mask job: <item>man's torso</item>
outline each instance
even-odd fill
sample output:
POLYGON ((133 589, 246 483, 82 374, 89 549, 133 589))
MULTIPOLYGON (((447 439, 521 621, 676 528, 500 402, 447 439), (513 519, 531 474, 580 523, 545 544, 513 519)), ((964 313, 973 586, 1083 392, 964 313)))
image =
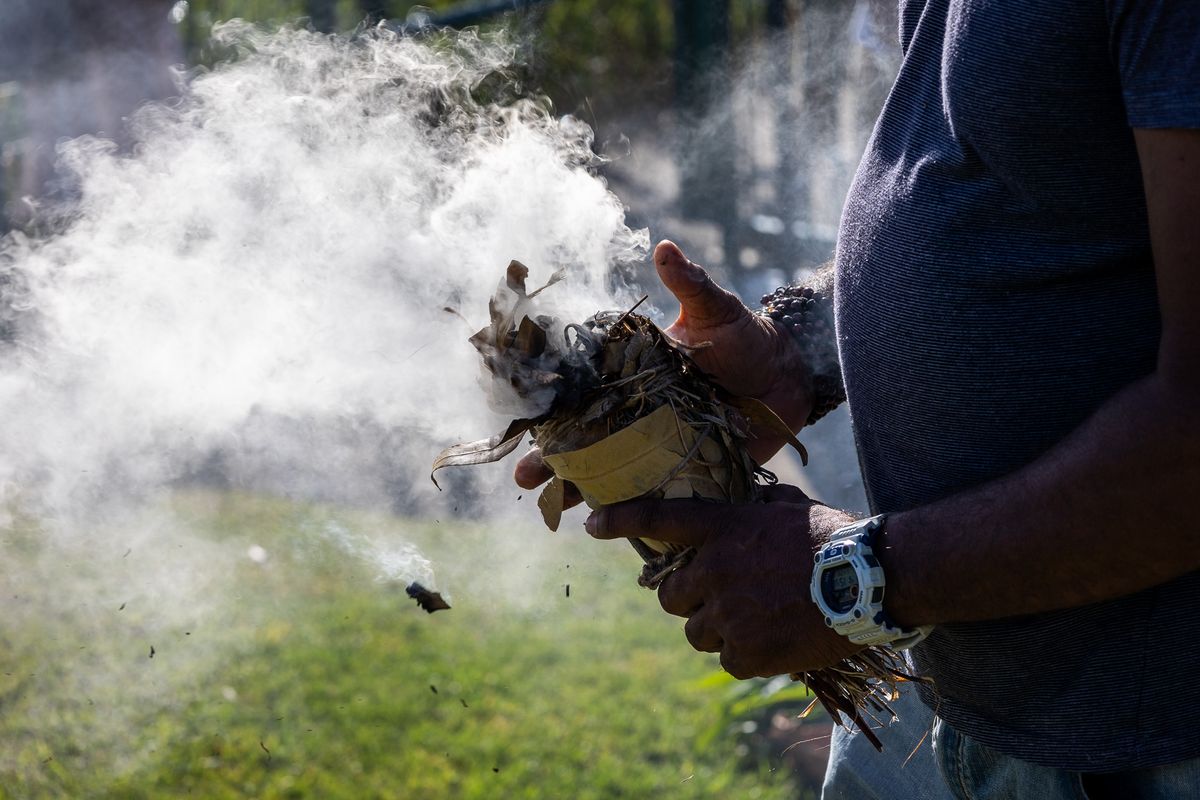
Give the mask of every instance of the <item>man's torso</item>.
MULTIPOLYGON (((850 192, 839 236, 837 302, 839 344, 867 491, 874 511, 897 511, 922 505, 1014 471, 1050 449, 1114 393, 1154 368, 1160 326, 1140 174, 1127 111, 1126 63, 1138 54, 1135 36, 1114 42, 1113 4, 1097 0, 1023 3, 992 0, 913 0, 901 5, 902 68, 850 192)), ((1104 770, 1156 764, 1200 754, 1200 735, 1170 717, 1184 668, 1163 667, 1162 661, 1189 662, 1199 655, 1200 620, 1185 640, 1178 640, 1178 608, 1200 609, 1200 577, 1193 575, 1127 599, 1036 617, 943 627, 914 652, 917 668, 937 681, 939 714, 971 736, 1020 758, 1069 769, 1104 770)))

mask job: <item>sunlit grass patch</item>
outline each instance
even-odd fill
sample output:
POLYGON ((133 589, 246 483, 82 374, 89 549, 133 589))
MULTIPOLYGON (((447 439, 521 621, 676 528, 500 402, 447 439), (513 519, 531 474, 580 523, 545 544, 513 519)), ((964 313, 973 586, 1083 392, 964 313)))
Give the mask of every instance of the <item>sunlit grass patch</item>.
POLYGON ((59 554, 29 544, 29 532, 0 531, 0 584, 15 587, 0 625, 3 665, 0 677, 0 797, 419 797, 426 798, 795 797, 797 789, 776 762, 740 759, 729 737, 700 746, 721 712, 722 694, 699 683, 716 665, 687 648, 676 621, 662 614, 653 596, 634 584, 639 562, 633 551, 573 535, 457 521, 414 521, 250 496, 195 492, 179 494, 151 512, 109 524, 59 554), (434 563, 438 585, 449 593, 454 608, 427 616, 404 594, 402 582, 383 580, 371 556, 406 541, 434 563), (122 526, 153 524, 160 539, 134 537, 124 546, 122 526), (346 549, 346 534, 361 546, 355 554, 346 549))

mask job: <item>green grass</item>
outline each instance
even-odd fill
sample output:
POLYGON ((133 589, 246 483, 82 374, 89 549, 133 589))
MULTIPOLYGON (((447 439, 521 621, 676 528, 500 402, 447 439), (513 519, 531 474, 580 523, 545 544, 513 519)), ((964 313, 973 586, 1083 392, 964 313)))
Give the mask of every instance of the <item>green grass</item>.
POLYGON ((257 497, 192 493, 177 495, 135 517, 114 517, 75 537, 44 532, 27 520, 0 529, 0 586, 12 588, 0 629, 0 797, 433 798, 797 797, 798 788, 777 760, 741 757, 733 735, 708 736, 725 711, 722 689, 703 683, 716 672, 714 661, 687 648, 676 621, 662 614, 653 595, 635 586, 637 558, 625 549, 569 533, 549 534, 521 521, 492 525, 394 519, 257 497), (453 597, 454 609, 426 616, 404 595, 402 583, 381 581, 365 550, 402 540, 418 544, 453 597), (351 547, 330 539, 331 525, 354 536, 351 547), (270 554, 264 565, 245 556, 252 543, 270 554))

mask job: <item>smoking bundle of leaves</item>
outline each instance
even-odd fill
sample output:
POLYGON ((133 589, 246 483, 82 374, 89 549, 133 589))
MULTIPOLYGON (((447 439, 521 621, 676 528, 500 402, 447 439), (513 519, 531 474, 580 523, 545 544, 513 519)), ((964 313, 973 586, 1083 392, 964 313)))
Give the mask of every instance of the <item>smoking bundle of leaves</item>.
MULTIPOLYGON (((489 305, 491 324, 470 337, 492 379, 487 383, 492 407, 516 414, 506 429, 493 437, 448 448, 434 460, 433 472, 449 466, 491 463, 511 453, 529 432, 553 474, 537 502, 549 529, 558 529, 569 483, 592 508, 636 498, 698 498, 731 503, 759 502, 761 485, 775 482, 775 477, 752 461, 747 447, 752 427, 772 429, 785 437, 807 463, 807 454, 783 421, 759 401, 728 396, 694 364, 691 349, 665 335, 652 321, 634 311, 602 311, 578 324, 536 313, 534 297, 561 278, 561 271, 537 291, 526 291, 527 268, 514 260, 489 305)), ((890 711, 886 704, 898 681, 909 679, 898 656, 884 648, 871 648, 830 668, 793 676, 807 685, 836 721, 845 715, 879 748, 862 715, 890 711)), ((646 563, 638 582, 653 589, 694 555, 693 548, 644 538, 629 540, 646 563)))

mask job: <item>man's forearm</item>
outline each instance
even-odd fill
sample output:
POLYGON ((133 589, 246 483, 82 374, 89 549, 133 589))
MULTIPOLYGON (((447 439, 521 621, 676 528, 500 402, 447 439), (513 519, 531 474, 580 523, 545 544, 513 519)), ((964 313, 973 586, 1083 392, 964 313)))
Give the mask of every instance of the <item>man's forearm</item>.
POLYGON ((1200 212, 1200 130, 1134 130, 1143 173, 1162 322, 1157 372, 1115 395, 1072 434, 1037 461, 997 481, 889 519, 882 559, 890 577, 885 606, 897 620, 909 624, 933 624, 1003 617, 1075 606, 1130 594, 1200 568, 1200 526, 1194 514, 1200 482, 1200 325, 1195 311, 1200 295, 1200 235, 1195 224, 1200 212))
POLYGON ((917 509, 889 516, 882 555, 889 582, 884 606, 901 624, 916 625, 990 619, 1076 606, 1129 594, 1200 568, 1200 526, 1193 513, 1200 484, 1200 404, 1187 387, 1174 386, 1157 375, 1136 382, 1110 400, 1069 437, 1037 461, 1004 478, 917 509))

